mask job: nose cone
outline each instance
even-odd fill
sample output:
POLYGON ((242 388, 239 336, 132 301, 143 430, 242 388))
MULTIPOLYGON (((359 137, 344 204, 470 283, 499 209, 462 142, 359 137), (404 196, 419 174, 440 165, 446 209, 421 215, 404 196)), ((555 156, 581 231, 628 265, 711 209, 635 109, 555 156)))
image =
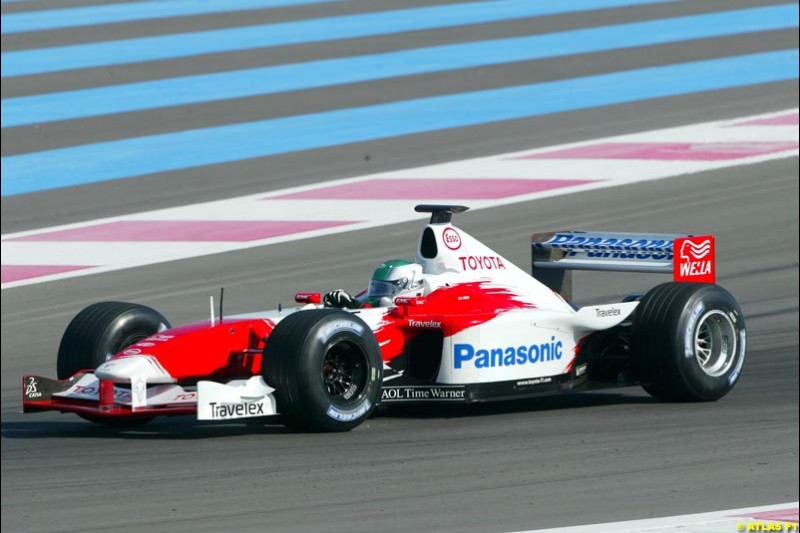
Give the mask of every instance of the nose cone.
POLYGON ((102 380, 106 380, 114 382, 128 382, 134 379, 142 379, 149 383, 174 383, 176 380, 163 368, 155 357, 148 355, 134 355, 136 356, 119 357, 106 362, 99 366, 95 371, 95 375, 102 380))

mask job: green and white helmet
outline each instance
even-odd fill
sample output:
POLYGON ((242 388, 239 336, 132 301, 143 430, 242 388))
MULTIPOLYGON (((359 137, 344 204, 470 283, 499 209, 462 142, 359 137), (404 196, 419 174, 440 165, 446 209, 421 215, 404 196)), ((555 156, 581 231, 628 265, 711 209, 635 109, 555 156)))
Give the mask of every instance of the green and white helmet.
POLYGON ((414 295, 422 292, 423 284, 423 271, 421 265, 400 259, 394 259, 379 265, 374 272, 369 285, 368 294, 368 302, 374 306, 386 306, 391 305, 395 297, 401 295, 414 295))

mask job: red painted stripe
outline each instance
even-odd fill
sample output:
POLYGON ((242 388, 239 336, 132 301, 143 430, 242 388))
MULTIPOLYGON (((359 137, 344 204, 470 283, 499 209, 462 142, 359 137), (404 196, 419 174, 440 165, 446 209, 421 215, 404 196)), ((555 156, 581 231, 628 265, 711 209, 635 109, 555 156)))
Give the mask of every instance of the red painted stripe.
POLYGON ((121 221, 78 228, 31 235, 7 240, 20 241, 130 242, 245 242, 351 224, 353 221, 189 221, 155 220, 153 221, 121 221))
POLYGON ((751 514, 741 515, 736 516, 766 521, 777 521, 798 523, 800 516, 800 509, 796 507, 794 508, 790 508, 768 511, 756 512, 751 514))
POLYGON ((0 268, 0 278, 2 283, 5 283, 55 274, 90 268, 94 266, 76 265, 2 265, 0 268))
POLYGON ((751 120, 731 125, 732 127, 745 126, 798 126, 799 122, 800 114, 796 113, 791 113, 784 115, 780 115, 768 118, 751 120))
POLYGON ((798 142, 733 142, 711 143, 603 143, 523 156, 514 159, 620 159, 678 161, 708 161, 731 160, 790 150, 798 148, 798 142))
POLYGON ((492 178, 470 179, 401 178, 403 179, 372 179, 340 185, 331 186, 266 198, 270 200, 277 199, 313 199, 328 200, 343 199, 404 200, 481 199, 495 199, 521 195, 547 190, 585 184, 587 180, 514 179, 492 178))

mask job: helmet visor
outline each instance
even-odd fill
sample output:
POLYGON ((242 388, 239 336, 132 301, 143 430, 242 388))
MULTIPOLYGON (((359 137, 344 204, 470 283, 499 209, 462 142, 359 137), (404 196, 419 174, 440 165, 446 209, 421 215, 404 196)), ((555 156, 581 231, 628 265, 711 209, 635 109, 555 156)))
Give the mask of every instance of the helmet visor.
POLYGON ((407 278, 402 278, 397 280, 371 280, 369 285, 368 296, 370 298, 379 298, 386 297, 390 298, 404 289, 407 282, 407 278))

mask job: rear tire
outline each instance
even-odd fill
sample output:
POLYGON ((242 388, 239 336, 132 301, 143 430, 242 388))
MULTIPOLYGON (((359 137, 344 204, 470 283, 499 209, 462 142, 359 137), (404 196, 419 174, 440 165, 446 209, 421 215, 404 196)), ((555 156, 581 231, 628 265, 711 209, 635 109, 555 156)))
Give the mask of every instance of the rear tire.
MULTIPOLYGON (((59 379, 67 379, 82 370, 93 370, 105 362, 112 356, 138 341, 169 328, 170 324, 162 315, 153 309, 142 305, 119 302, 100 302, 88 306, 75 316, 68 326, 60 343, 57 360, 57 374, 59 379)), ((90 421, 113 427, 135 427, 148 422, 152 417, 113 419, 88 415, 78 415, 90 421)))
POLYGON ((369 417, 378 402, 382 380, 382 359, 380 349, 374 335, 366 323, 354 314, 335 309, 318 309, 292 313, 279 322, 266 341, 262 361, 262 374, 268 384, 274 387, 278 410, 287 426, 304 431, 325 432, 348 431, 360 424, 369 417))
POLYGON ((728 393, 740 377, 745 358, 746 332, 743 315, 738 304, 731 294, 718 285, 682 283, 665 283, 650 290, 641 300, 632 323, 632 343, 634 367, 637 378, 647 392, 656 398, 667 401, 714 401, 728 393))

